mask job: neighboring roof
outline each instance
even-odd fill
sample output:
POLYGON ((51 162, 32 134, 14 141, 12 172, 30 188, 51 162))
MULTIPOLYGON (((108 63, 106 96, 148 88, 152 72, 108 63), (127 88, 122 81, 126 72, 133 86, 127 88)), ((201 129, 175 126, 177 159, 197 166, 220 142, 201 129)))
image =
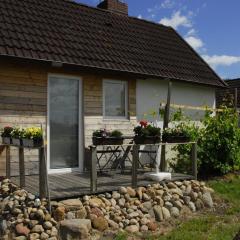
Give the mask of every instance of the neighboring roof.
POLYGON ((239 88, 240 91, 240 78, 235 78, 237 79, 231 79, 225 80, 225 84, 226 82, 228 86, 228 88, 239 88))
POLYGON ((228 86, 227 88, 223 89, 218 89, 216 92, 216 104, 218 108, 222 103, 230 100, 234 100, 235 94, 235 89, 237 89, 237 107, 240 108, 240 78, 236 78, 238 79, 233 79, 225 80, 225 82, 228 86))
POLYGON ((48 61, 54 61, 108 70, 112 70, 130 72, 153 77, 161 77, 187 81, 216 86, 225 86, 221 80, 214 72, 197 54, 172 28, 154 23, 92 7, 66 0, 0 0, 0 55, 48 61))

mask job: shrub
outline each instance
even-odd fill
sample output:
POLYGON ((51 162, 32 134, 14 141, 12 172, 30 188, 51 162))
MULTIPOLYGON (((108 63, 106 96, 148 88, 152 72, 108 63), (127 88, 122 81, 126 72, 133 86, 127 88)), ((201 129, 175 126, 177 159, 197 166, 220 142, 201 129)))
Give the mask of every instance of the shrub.
MULTIPOLYGON (((206 111, 205 117, 202 121, 202 127, 200 128, 188 121, 181 125, 188 133, 192 141, 198 141, 198 165, 199 175, 203 176, 216 175, 221 175, 234 170, 238 170, 240 167, 240 130, 238 127, 238 117, 234 110, 224 107, 222 112, 218 112, 216 115, 212 116, 212 112, 206 111)), ((178 153, 171 166, 176 172, 190 173, 191 167, 190 157, 191 151, 191 145, 179 145, 174 148, 178 153)))
MULTIPOLYGON (((191 172, 191 158, 190 160, 191 150, 192 144, 180 144, 182 145, 177 145, 172 148, 177 152, 177 154, 175 158, 174 158, 172 162, 170 162, 170 168, 171 166, 174 170, 176 172, 188 174, 191 172)), ((191 120, 187 120, 183 122, 180 123, 175 126, 180 129, 189 139, 189 141, 193 141, 191 142, 197 141, 200 136, 200 129, 195 123, 190 121, 191 120)))
POLYGON ((211 116, 211 112, 207 111, 205 117, 203 121, 204 128, 201 132, 201 136, 199 139, 199 155, 200 161, 199 170, 200 174, 204 175, 219 174, 224 174, 230 171, 238 170, 240 166, 240 130, 238 126, 238 117, 236 112, 232 109, 225 107, 222 112, 217 113, 215 116, 211 116))

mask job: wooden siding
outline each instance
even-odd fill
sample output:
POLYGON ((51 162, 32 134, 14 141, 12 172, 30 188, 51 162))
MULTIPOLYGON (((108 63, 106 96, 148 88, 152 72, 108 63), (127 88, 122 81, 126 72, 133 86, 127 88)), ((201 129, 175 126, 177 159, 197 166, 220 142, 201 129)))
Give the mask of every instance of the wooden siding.
MULTIPOLYGON (((90 146, 92 132, 97 129, 105 127, 108 129, 120 129, 126 134, 132 134, 133 125, 136 119, 136 79, 120 78, 117 76, 110 76, 106 75, 84 73, 79 71, 68 70, 60 68, 53 68, 42 64, 28 63, 13 61, 0 60, 0 129, 7 125, 27 127, 30 126, 41 126, 45 129, 47 110, 47 89, 48 73, 55 74, 63 74, 81 77, 83 81, 83 103, 85 146, 90 146), (129 95, 129 113, 130 115, 128 120, 121 120, 105 121, 102 116, 102 79, 120 79, 128 81, 129 95)), ((26 174, 36 173, 38 168, 37 151, 25 151, 27 165, 26 174)), ((17 150, 11 147, 11 160, 13 167, 13 174, 18 174, 18 163, 17 150)), ((0 155, 0 175, 5 174, 5 152, 0 155)))
MULTIPOLYGON (((8 125, 25 127, 32 126, 36 126, 40 127, 42 125, 45 129, 45 123, 47 107, 47 72, 36 67, 22 64, 17 64, 13 62, 5 62, 1 61, 0 64, 0 129, 8 125)), ((37 173, 38 165, 37 150, 25 150, 25 159, 27 163, 27 174, 37 173)), ((11 148, 11 156, 12 174, 18 174, 18 149, 14 148, 11 148)), ((0 175, 4 174, 5 166, 5 153, 4 151, 0 157, 0 175)))

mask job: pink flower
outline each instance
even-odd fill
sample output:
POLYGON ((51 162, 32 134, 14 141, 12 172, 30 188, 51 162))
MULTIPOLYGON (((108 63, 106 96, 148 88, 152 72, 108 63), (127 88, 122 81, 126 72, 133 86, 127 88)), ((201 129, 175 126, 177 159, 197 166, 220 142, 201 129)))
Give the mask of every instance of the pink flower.
POLYGON ((141 127, 142 127, 146 128, 148 124, 149 123, 145 120, 141 120, 140 123, 141 127))

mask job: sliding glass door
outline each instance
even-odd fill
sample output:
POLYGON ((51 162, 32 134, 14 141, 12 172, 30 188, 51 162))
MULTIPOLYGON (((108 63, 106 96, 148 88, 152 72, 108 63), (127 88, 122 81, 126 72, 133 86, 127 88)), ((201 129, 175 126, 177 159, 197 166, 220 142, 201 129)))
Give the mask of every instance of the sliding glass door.
POLYGON ((60 76, 50 76, 49 79, 48 95, 49 99, 48 101, 48 105, 49 141, 49 169, 66 169, 79 168, 81 164, 80 163, 80 156, 79 156, 81 145, 81 133, 82 135, 81 126, 81 110, 81 81, 75 78, 60 76))

